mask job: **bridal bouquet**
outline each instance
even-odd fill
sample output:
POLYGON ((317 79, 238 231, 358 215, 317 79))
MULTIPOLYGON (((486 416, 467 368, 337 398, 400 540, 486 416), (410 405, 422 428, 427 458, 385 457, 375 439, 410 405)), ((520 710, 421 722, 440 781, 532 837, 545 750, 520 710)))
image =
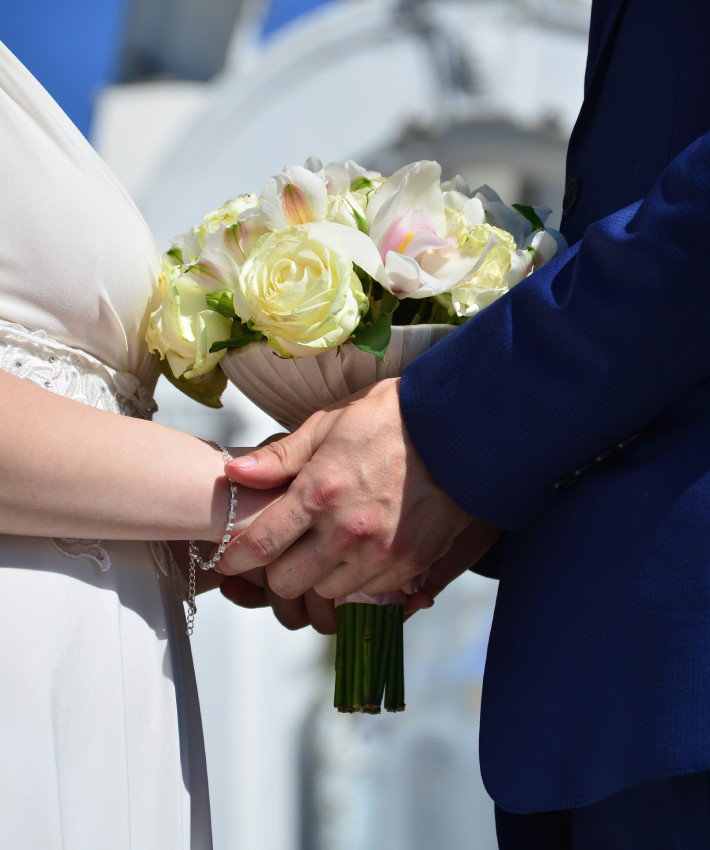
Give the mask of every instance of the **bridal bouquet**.
MULTIPOLYGON (((461 176, 443 183, 437 162, 422 161, 409 164, 388 178, 350 162, 325 165, 313 157, 302 166, 288 166, 267 181, 260 196, 243 194, 204 217, 204 222, 174 240, 162 263, 160 308, 151 316, 147 339, 152 350, 160 352, 165 376, 191 397, 216 408, 229 376, 249 398, 288 427, 296 427, 311 413, 383 377, 400 373, 411 359, 491 303, 567 247, 562 235, 544 226, 549 208, 506 203, 487 185, 472 191, 461 176)), ((387 710, 403 710, 402 594, 377 597, 355 594, 338 603, 335 705, 342 711, 379 712, 384 697, 387 710)))

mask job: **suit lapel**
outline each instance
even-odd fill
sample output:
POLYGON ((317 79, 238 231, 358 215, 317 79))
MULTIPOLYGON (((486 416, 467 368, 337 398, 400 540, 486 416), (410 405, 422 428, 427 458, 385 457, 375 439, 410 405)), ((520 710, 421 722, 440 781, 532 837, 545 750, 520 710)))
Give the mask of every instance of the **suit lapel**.
POLYGON ((591 64, 585 77, 585 96, 589 92, 592 81, 599 72, 603 64, 602 60, 608 41, 622 10, 629 0, 612 0, 607 17, 603 33, 595 56, 591 64))
POLYGON ((578 141, 589 121, 593 112, 596 99, 593 88, 598 88, 604 72, 607 62, 611 37, 614 32, 622 11, 630 0, 612 0, 596 54, 588 66, 585 82, 584 99, 576 122, 571 134, 568 146, 567 161, 569 169, 570 157, 577 145, 578 141))

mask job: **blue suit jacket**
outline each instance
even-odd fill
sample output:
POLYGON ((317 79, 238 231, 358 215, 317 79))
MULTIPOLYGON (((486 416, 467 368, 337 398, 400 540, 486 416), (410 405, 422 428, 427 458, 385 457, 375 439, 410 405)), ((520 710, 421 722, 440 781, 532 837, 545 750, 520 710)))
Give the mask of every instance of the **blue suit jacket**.
POLYGON ((402 380, 401 403, 408 429, 431 474, 464 509, 508 530, 484 682, 480 746, 482 776, 493 799, 506 810, 528 812, 586 805, 638 783, 710 768, 710 134, 710 2, 702 0, 594 0, 584 103, 569 146, 568 175, 582 186, 576 204, 562 225, 572 247, 408 367, 402 380), (635 432, 639 439, 560 491, 553 485, 635 432))

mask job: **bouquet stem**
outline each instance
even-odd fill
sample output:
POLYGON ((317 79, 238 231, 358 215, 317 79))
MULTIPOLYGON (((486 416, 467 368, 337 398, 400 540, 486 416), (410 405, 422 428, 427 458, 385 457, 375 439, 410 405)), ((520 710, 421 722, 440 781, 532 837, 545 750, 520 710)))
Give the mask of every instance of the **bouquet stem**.
POLYGON ((404 711, 403 603, 375 604, 368 602, 346 602, 337 606, 337 619, 336 672, 334 706, 343 713, 362 712, 379 715, 383 699, 387 710, 393 712, 404 711))

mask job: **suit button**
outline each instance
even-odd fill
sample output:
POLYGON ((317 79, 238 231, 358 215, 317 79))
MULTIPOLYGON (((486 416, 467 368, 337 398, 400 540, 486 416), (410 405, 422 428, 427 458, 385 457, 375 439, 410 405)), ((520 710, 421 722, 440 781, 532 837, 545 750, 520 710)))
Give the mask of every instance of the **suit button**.
POLYGON ((576 178, 571 178, 566 187, 563 200, 563 211, 565 215, 569 215, 572 211, 578 199, 580 192, 580 181, 576 178))

